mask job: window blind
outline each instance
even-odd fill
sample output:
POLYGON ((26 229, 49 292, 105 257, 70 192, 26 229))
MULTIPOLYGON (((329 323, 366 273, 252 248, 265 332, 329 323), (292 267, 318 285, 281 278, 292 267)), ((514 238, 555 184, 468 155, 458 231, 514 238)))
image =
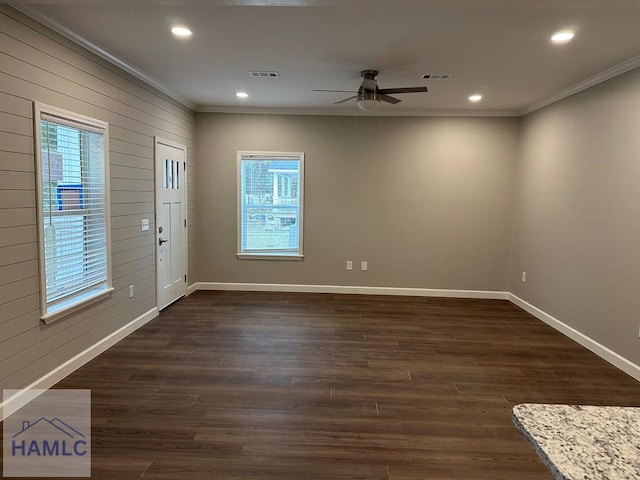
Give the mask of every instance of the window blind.
POLYGON ((53 314, 69 309, 111 289, 108 234, 108 211, 106 171, 105 130, 101 125, 95 125, 59 115, 41 112, 39 121, 40 169, 40 204, 41 254, 44 260, 41 264, 44 268, 43 316, 45 320, 53 314))

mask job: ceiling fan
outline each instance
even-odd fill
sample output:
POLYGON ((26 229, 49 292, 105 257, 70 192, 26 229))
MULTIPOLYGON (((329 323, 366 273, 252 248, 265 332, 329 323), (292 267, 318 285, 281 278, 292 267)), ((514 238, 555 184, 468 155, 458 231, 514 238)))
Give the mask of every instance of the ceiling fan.
POLYGON ((417 87, 391 88, 382 89, 378 87, 376 76, 380 73, 376 70, 362 70, 361 75, 364 79, 362 83, 357 91, 329 90, 312 90, 318 92, 334 92, 355 93, 357 94, 334 103, 335 104, 341 104, 356 99, 356 103, 359 108, 364 111, 371 111, 377 109, 380 105, 382 101, 393 104, 401 103, 401 100, 391 96, 390 94, 413 93, 424 93, 428 92, 427 86, 417 87))

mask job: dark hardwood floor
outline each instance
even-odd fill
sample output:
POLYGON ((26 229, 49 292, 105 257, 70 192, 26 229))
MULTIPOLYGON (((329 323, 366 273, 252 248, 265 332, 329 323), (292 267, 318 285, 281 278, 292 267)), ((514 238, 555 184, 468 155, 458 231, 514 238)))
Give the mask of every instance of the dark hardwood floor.
POLYGON ((640 383, 506 301, 278 293, 199 292, 166 309, 159 317, 61 382, 56 388, 92 388, 93 479, 206 479, 299 480, 303 479, 424 480, 549 480, 553 478, 510 420, 512 405, 522 402, 571 403, 606 405, 640 405, 640 383))

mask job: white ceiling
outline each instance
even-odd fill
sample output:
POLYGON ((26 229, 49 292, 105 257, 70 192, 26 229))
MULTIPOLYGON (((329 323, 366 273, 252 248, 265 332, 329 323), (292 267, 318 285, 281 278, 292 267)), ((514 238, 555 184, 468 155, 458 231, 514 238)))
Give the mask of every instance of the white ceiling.
POLYGON ((357 113, 355 103, 332 105, 349 94, 311 92, 315 89, 356 90, 362 69, 378 69, 380 88, 427 85, 430 93, 397 95, 404 101, 397 105, 384 104, 375 114, 521 114, 568 92, 578 84, 607 70, 621 71, 640 64, 640 0, 198 0, 132 1, 28 0, 20 3, 35 15, 66 28, 150 78, 185 103, 202 111, 284 111, 335 114, 357 113), (548 41, 551 34, 566 27, 576 30, 576 38, 570 43, 559 47, 548 41), (168 29, 175 23, 187 24, 194 32, 188 40, 177 40, 168 29), (251 79, 249 70, 274 70, 280 72, 280 79, 251 79), (420 81, 422 73, 451 73, 448 81, 420 81), (485 96, 479 104, 468 103, 467 96, 478 91, 485 96), (237 100, 235 91, 248 91, 249 99, 237 100))

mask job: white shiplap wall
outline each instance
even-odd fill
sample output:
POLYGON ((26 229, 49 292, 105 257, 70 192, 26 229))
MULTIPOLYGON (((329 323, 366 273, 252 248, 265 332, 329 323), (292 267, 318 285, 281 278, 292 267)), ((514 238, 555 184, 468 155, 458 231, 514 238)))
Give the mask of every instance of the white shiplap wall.
POLYGON ((189 166, 189 284, 194 282, 195 197, 194 116, 188 109, 111 64, 6 5, 0 4, 0 389, 23 387, 139 316, 155 307, 155 252, 153 144, 155 135, 187 145, 189 166), (113 277, 115 292, 110 299, 47 326, 40 321, 32 107, 34 100, 110 122, 110 140, 113 277), (151 219, 152 227, 147 233, 139 231, 142 218, 151 219), (128 287, 135 285, 135 298, 128 299, 128 287))

